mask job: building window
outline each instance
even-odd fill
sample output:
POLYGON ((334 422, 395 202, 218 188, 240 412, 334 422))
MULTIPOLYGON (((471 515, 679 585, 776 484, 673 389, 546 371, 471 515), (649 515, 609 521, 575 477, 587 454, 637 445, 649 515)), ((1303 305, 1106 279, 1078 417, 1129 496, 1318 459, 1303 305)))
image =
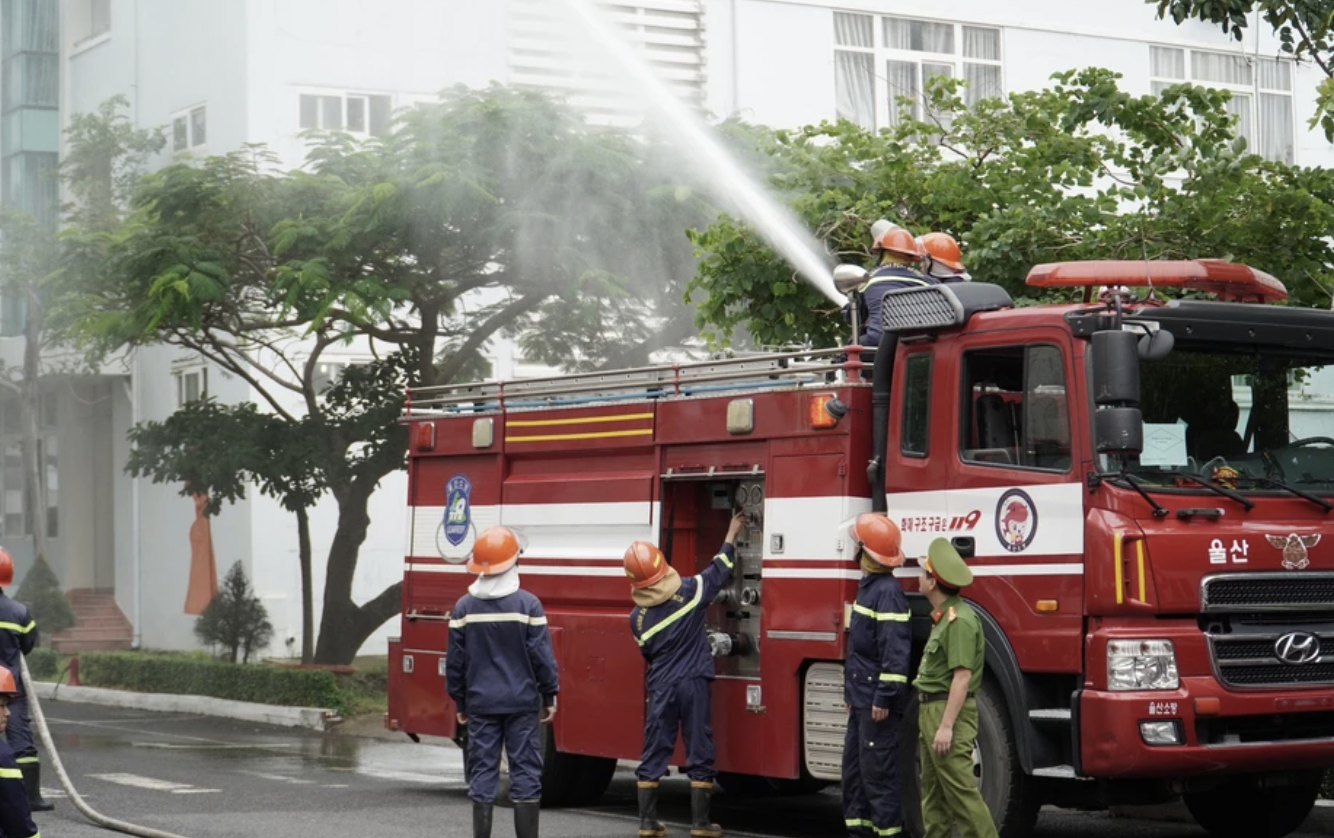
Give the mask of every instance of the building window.
POLYGON ((173 131, 173 150, 178 152, 204 145, 207 141, 207 133, 206 106, 200 106, 174 114, 172 119, 173 131))
MULTIPOLYGON (((10 397, 0 401, 0 445, 4 451, 0 470, 0 518, 3 522, 0 536, 30 535, 24 498, 29 486, 23 459, 24 433, 20 398, 10 397)), ((39 400, 38 431, 36 456, 41 486, 36 487, 32 501, 46 504, 47 537, 59 538, 59 487, 58 394, 45 392, 39 400)))
POLYGON ((929 352, 921 352, 907 358, 904 388, 904 407, 901 437, 901 451, 905 456, 925 457, 929 449, 929 432, 932 356, 929 352))
POLYGON ((177 388, 177 408, 183 408, 189 403, 208 396, 208 371, 206 367, 175 372, 177 388))
POLYGON ((1263 58, 1255 59, 1238 54, 1153 46, 1150 55, 1151 88, 1154 94, 1159 95, 1170 86, 1186 82, 1227 90, 1233 94, 1227 110, 1238 117, 1236 132, 1247 139, 1248 150, 1270 160, 1291 164, 1295 162, 1295 136, 1293 98, 1292 63, 1286 60, 1263 58))
POLYGON ((299 98, 299 121, 301 130, 314 129, 332 131, 340 131, 363 136, 383 136, 387 133, 391 115, 392 101, 390 96, 375 94, 312 94, 302 93, 299 98))
POLYGON ((67 21, 69 26, 72 43, 76 46, 110 32, 111 26, 111 0, 71 0, 67 21))
POLYGON ((836 115, 870 129, 896 126, 901 122, 899 97, 911 96, 915 103, 911 111, 916 119, 926 119, 924 95, 927 81, 935 76, 960 77, 967 83, 962 96, 969 107, 983 99, 1005 95, 1002 68, 1001 29, 897 17, 834 12, 836 115))
POLYGON ((1070 428, 1062 352, 1054 346, 1036 345, 1025 347, 990 348, 966 353, 964 361, 964 401, 962 459, 967 462, 991 466, 1068 471, 1071 464, 1070 428))

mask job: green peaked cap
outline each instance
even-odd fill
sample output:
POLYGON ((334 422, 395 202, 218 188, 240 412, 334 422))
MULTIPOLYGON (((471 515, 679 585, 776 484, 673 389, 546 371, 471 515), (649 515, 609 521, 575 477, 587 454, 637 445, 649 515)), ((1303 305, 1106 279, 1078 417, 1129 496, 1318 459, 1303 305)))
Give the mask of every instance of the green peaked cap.
POLYGON ((940 537, 932 541, 928 549, 927 569, 947 586, 954 588, 962 588, 972 583, 973 573, 956 550, 946 538, 940 537))

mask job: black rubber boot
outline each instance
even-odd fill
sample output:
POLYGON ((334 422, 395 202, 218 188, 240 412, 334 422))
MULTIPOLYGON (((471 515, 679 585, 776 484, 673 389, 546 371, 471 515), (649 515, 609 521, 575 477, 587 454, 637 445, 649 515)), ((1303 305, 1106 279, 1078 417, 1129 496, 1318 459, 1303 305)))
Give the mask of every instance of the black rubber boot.
POLYGON ((651 781, 639 781, 638 786, 638 801, 640 821, 638 834, 639 838, 663 838, 666 834, 666 826, 657 820, 657 806, 659 783, 651 781))
POLYGON ((40 774, 40 763, 22 763, 20 767, 29 802, 29 806, 32 811, 54 811, 54 805, 44 800, 41 795, 40 774))
POLYGON ((514 821, 516 838, 539 838, 539 818, 540 800, 531 800, 531 801, 514 801, 514 821))
POLYGON ((713 786, 712 782, 705 782, 691 781, 691 792, 692 821, 690 835, 694 838, 722 838, 723 834, 721 827, 717 824, 710 822, 710 797, 713 786))
POLYGON ((491 838, 493 810, 492 804, 473 801, 473 838, 491 838))

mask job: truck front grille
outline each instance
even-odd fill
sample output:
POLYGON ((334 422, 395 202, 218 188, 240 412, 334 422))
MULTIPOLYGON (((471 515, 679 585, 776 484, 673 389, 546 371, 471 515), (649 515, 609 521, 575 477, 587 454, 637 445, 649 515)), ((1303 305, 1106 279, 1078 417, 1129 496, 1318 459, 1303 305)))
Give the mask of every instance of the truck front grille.
POLYGON ((1242 716, 1211 718, 1199 717, 1196 721, 1197 738, 1203 745, 1218 746, 1257 744, 1272 742, 1326 740, 1334 737, 1334 712, 1306 712, 1249 716, 1242 716))
POLYGON ((1205 580, 1202 586, 1202 611, 1206 613, 1228 612, 1285 611, 1301 610, 1310 611, 1334 610, 1334 574, 1291 573, 1282 575, 1260 574, 1238 574, 1212 577, 1205 580))
POLYGON ((1223 686, 1236 689, 1310 688, 1334 685, 1334 625, 1327 622, 1319 625, 1287 626, 1234 624, 1230 627, 1234 634, 1207 634, 1215 674, 1223 686), (1287 661, 1280 657, 1281 640, 1292 634, 1305 644, 1298 649, 1305 652, 1287 661))

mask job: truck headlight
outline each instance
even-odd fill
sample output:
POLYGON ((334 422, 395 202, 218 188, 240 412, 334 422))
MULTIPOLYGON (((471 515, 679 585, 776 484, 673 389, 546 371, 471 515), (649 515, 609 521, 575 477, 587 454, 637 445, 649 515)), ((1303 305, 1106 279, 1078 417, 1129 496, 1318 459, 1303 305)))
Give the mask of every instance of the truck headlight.
POLYGON ((1110 691, 1146 691, 1178 689, 1180 684, 1173 643, 1168 640, 1156 639, 1152 640, 1128 640, 1110 641, 1107 649, 1108 687, 1110 691))

